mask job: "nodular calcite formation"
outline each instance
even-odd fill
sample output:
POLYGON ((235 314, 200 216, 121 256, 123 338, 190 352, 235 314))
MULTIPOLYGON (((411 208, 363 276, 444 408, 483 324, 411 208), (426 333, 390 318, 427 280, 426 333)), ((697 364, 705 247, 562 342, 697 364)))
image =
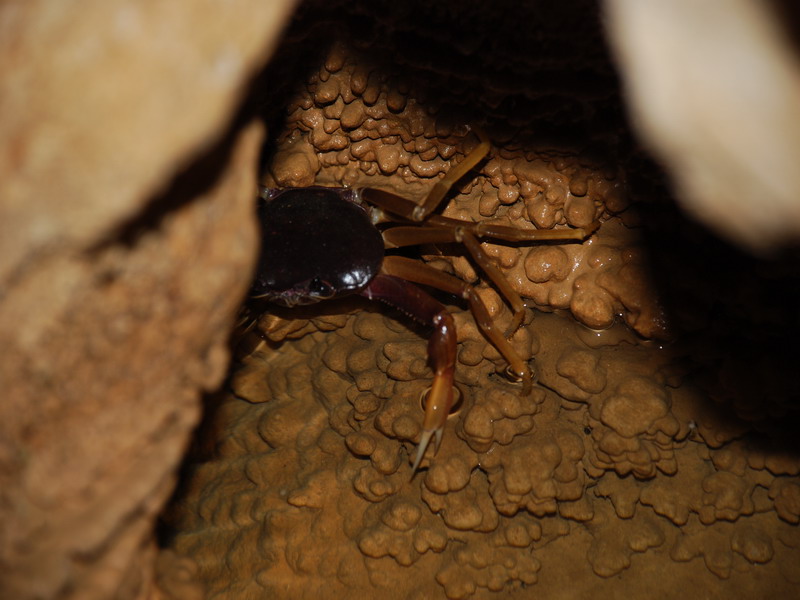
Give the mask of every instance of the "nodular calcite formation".
POLYGON ((675 356, 618 335, 586 343, 584 326, 557 314, 536 314, 527 343, 542 348, 536 355, 542 386, 527 400, 495 374, 502 360, 481 338, 466 314, 459 313, 461 354, 456 381, 465 396, 462 411, 449 421, 441 450, 409 484, 410 463, 421 428, 420 392, 428 385, 424 341, 394 317, 360 307, 333 328, 327 317, 324 330, 285 340, 278 349, 264 347, 245 357, 218 415, 217 425, 226 429, 211 459, 195 467, 183 511, 172 525, 180 531, 173 548, 199 562, 201 579, 222 598, 268 590, 282 597, 316 594, 326 597, 391 590, 397 598, 444 594, 449 598, 480 597, 491 591, 512 593, 534 583, 545 593, 568 573, 588 588, 629 568, 628 582, 657 565, 677 581, 696 578, 711 591, 771 580, 782 590, 793 581, 799 549, 798 460, 735 440, 748 425, 721 424, 689 374, 676 368, 675 356), (208 551, 230 546, 234 561, 208 551), (320 543, 309 549, 308 538, 320 543))
MULTIPOLYGON (((758 260, 726 247, 674 213, 664 181, 629 135, 614 68, 606 56, 596 0, 485 2, 409 0, 233 0, 223 3, 86 0, 77 12, 46 2, 5 2, 0 9, 0 102, 7 117, 0 124, 0 389, 0 597, 22 599, 317 597, 637 597, 697 595, 780 599, 797 595, 799 504, 796 360, 781 349, 797 340, 798 260, 758 260), (527 401, 496 370, 504 365, 458 304, 460 411, 449 420, 442 450, 409 484, 409 456, 420 430, 419 391, 431 378, 424 360, 424 334, 392 313, 352 304, 259 319, 258 328, 273 344, 242 351, 222 393, 230 356, 228 342, 257 252, 254 200, 257 173, 267 185, 376 185, 417 198, 464 154, 465 126, 482 125, 493 138, 492 156, 451 201, 450 215, 548 228, 602 219, 601 235, 588 246, 484 246, 536 308, 513 343, 533 359, 541 384, 527 401), (165 509, 207 393, 206 418, 174 501, 165 509), (268 128, 253 120, 243 104, 265 108, 268 128), (294 9, 295 15, 275 60, 270 60, 294 9)), ((619 64, 641 91, 638 120, 686 193, 687 207, 719 230, 759 248, 774 247, 796 230, 798 72, 766 11, 792 3, 726 3, 666 2, 652 27, 634 24, 652 3, 615 0, 617 24, 633 25, 619 64), (740 61, 705 62, 726 35, 733 51, 768 58, 756 87, 740 61), (638 34, 665 47, 669 62, 647 72, 638 34), (689 74, 696 71, 665 103, 661 78, 689 74), (665 22, 685 36, 698 17, 709 21, 683 40, 662 35, 665 22)), ((466 259, 428 249, 422 258, 471 282, 478 279, 466 259)), ((509 316, 491 289, 479 290, 502 324, 509 316)))
MULTIPOLYGON (((268 312, 256 325, 264 341, 242 354, 229 391, 213 421, 217 447, 192 469, 180 504, 169 513, 176 552, 193 558, 212 597, 231 598, 268 593, 281 597, 387 594, 393 598, 526 597, 528 585, 545 597, 564 589, 604 597, 651 589, 653 568, 678 589, 690 579, 696 591, 751 596, 786 593, 800 583, 800 461, 775 414, 794 420, 797 408, 783 401, 798 386, 782 376, 780 351, 761 344, 759 358, 724 344, 727 313, 676 314, 676 327, 654 281, 638 225, 646 212, 631 192, 623 169, 589 154, 506 140, 499 125, 491 155, 448 205, 443 214, 467 220, 495 219, 519 227, 579 226, 598 218, 604 222, 593 240, 583 245, 483 245, 523 296, 536 308, 513 341, 521 355, 533 357, 539 385, 528 399, 498 374, 505 364, 461 307, 454 306, 459 346, 456 381, 465 398, 461 410, 449 420, 439 455, 422 463, 423 471, 409 483, 410 460, 421 429, 420 395, 430 380, 423 337, 398 314, 355 302, 304 313, 268 312), (750 394, 758 388, 766 392, 756 403, 750 394)), ((416 198, 460 156, 466 130, 416 98, 410 86, 399 92, 389 75, 346 44, 336 44, 318 71, 291 100, 263 183, 270 186, 341 185, 383 187, 416 198)), ((479 276, 465 258, 430 251, 422 255, 431 264, 475 283, 479 276)), ((479 292, 502 326, 511 316, 493 289, 481 284, 479 292)), ((765 340, 741 331, 742 347, 765 340)), ((683 281, 673 293, 710 285, 683 281)))

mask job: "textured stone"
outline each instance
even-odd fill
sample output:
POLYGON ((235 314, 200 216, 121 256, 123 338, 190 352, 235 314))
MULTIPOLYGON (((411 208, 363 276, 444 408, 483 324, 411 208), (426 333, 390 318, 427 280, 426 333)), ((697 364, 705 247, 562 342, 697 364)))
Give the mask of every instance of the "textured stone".
MULTIPOLYGON (((0 409, 0 596, 12 598, 135 598, 155 594, 153 532, 157 514, 169 496, 191 432, 199 420, 201 394, 218 388, 228 366, 227 337, 250 277, 256 243, 252 207, 256 165, 264 128, 236 117, 251 76, 266 62, 291 3, 234 2, 221 11, 215 3, 173 3, 146 6, 133 1, 89 1, 76 8, 48 2, 9 2, 0 7, 3 34, 0 38, 0 109, 6 117, 0 125, 0 348, 0 385, 4 400, 0 409)), ((195 595, 198 589, 172 581, 167 587, 195 595)), ((168 561, 159 567, 159 578, 170 565, 185 572, 185 563, 168 561)))

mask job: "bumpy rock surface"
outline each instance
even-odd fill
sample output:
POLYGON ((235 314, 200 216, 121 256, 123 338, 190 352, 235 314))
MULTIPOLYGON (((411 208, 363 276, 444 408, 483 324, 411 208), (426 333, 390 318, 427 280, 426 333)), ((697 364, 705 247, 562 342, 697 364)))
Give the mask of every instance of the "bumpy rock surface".
MULTIPOLYGON (((0 391, 0 598, 116 598, 155 597, 154 577, 166 572, 192 572, 185 558, 163 559, 155 570, 154 523, 175 484, 176 471, 201 411, 200 395, 219 386, 228 366, 227 337, 250 276, 256 245, 252 200, 263 127, 234 121, 250 77, 267 59, 290 3, 241 1, 228 3, 223 14, 214 3, 176 2, 146 5, 124 0, 90 0, 78 6, 45 2, 6 2, 0 8, 0 113, 0 391)), ((188 598, 197 584, 185 580, 178 597, 188 598)))
MULTIPOLYGON (((788 597, 800 586, 800 475, 795 360, 780 349, 797 336, 797 263, 755 261, 709 240, 665 206, 663 185, 627 135, 613 71, 603 52, 594 1, 460 3, 307 0, 278 55, 252 89, 250 80, 267 59, 291 1, 173 2, 147 7, 125 0, 88 0, 76 11, 45 2, 5 2, 0 9, 0 109, 0 348, 0 596, 12 598, 397 597, 528 597, 532 591, 544 597, 647 597, 691 586, 701 595, 788 597), (442 209, 450 216, 540 228, 569 228, 600 220, 600 231, 583 244, 483 244, 513 285, 534 307, 512 343, 535 367, 539 383, 528 397, 502 376, 505 364, 460 306, 453 306, 459 333, 457 380, 464 402, 447 424, 442 448, 410 482, 409 457, 420 435, 420 395, 430 382, 423 331, 383 308, 345 302, 293 314, 272 312, 258 319, 257 331, 269 341, 241 353, 227 391, 212 397, 179 494, 163 517, 157 549, 153 523, 170 493, 205 391, 216 390, 228 364, 227 338, 256 253, 252 195, 263 129, 234 115, 247 92, 270 126, 261 179, 267 185, 375 185, 418 199, 476 143, 468 125, 482 125, 493 141, 491 154, 442 209)), ((754 119, 723 130, 765 133, 770 146, 731 143, 708 164, 714 171, 735 150, 733 173, 717 196, 794 199, 797 118, 775 128, 754 119)), ((459 252, 424 248, 419 258, 475 284, 501 326, 510 319, 505 305, 459 252)), ((772 92, 786 104, 765 113, 773 125, 796 108, 794 76, 780 60, 778 80, 752 89, 772 92)), ((747 217, 725 205, 714 224, 734 223, 751 243, 773 241, 758 233, 760 202, 747 217)))
MULTIPOLYGON (((483 244, 514 287, 536 307, 512 341, 522 357, 531 357, 539 381, 529 397, 501 375, 506 365, 462 307, 452 307, 458 329, 457 381, 464 403, 446 424, 442 446, 411 481, 411 461, 421 430, 420 396, 430 383, 423 331, 392 310, 351 299, 296 311, 267 310, 230 380, 230 390, 208 417, 179 496, 164 517, 171 550, 192 560, 210 598, 273 597, 502 598, 539 596, 551 598, 676 596, 690 582, 697 596, 759 597, 792 595, 800 583, 799 455, 793 432, 799 421, 791 362, 779 348, 794 334, 797 270, 745 258, 705 239, 657 201, 665 194, 657 179, 642 180, 639 155, 620 141, 614 164, 599 141, 617 133, 613 118, 596 124, 610 93, 603 69, 572 46, 579 59, 547 55, 547 42, 527 52, 489 36, 514 28, 495 13, 449 24, 464 35, 441 43, 446 20, 433 9, 413 4, 411 27, 404 8, 381 3, 382 17, 354 19, 348 42, 335 42, 289 95, 282 128, 276 132, 263 181, 268 186, 342 185, 383 187, 416 200, 476 143, 466 125, 481 124, 494 141, 490 158, 460 185, 443 214, 467 220, 493 219, 522 228, 578 227, 599 218, 601 229, 584 244, 483 244), (563 70, 582 65, 581 77, 596 87, 583 93, 546 74, 554 65, 563 70), (567 133, 561 140, 547 127, 557 121, 567 133), (394 53, 389 62, 378 49, 389 46, 394 53), (587 122, 569 121, 579 112, 587 122)), ((501 327, 511 318, 503 302, 462 254, 424 249, 419 258, 475 284, 501 327)), ((555 30, 592 40, 585 21, 525 8, 515 15, 515 24, 548 40, 555 30)), ((314 33, 338 29, 328 22, 314 33)), ((296 31, 302 49, 311 43, 296 31)))
MULTIPOLYGON (((389 77, 376 69, 365 55, 347 57, 345 46, 337 44, 328 56, 318 78, 288 106, 288 119, 264 183, 273 187, 300 187, 315 184, 383 187, 420 200, 432 183, 446 171, 451 161, 459 161, 474 143, 465 124, 452 125, 453 118, 442 109, 435 116, 423 105, 393 90, 389 77)), ((508 246, 486 243, 484 249, 500 265, 518 293, 533 300, 536 306, 570 310, 576 318, 591 328, 607 329, 619 315, 642 336, 663 338, 669 336, 665 313, 653 291, 641 249, 633 246, 631 234, 615 222, 603 228, 586 244, 508 246)), ((522 228, 584 227, 624 211, 629 206, 620 174, 593 157, 549 150, 526 150, 513 142, 491 154, 480 173, 447 208, 443 215, 468 221, 486 220, 522 228)), ((449 268, 471 283, 478 276, 463 258, 449 268)))
POLYGON ((492 597, 491 591, 522 598, 531 584, 544 595, 555 594, 563 577, 576 577, 571 590, 596 586, 602 596, 645 587, 650 568, 663 568, 677 581, 694 580, 695 589, 714 594, 726 589, 740 597, 757 597, 769 589, 780 596, 797 585, 799 459, 780 448, 753 447, 751 442, 722 442, 726 427, 707 414, 709 398, 693 389, 689 373, 675 370, 675 354, 611 336, 587 346, 584 326, 557 315, 538 313, 528 330, 541 350, 536 356, 541 384, 529 398, 497 376, 491 350, 484 343, 477 357, 470 350, 475 341, 467 315, 458 312, 460 356, 456 380, 465 397, 461 411, 449 420, 439 454, 423 462, 423 471, 410 481, 410 464, 421 429, 420 393, 430 384, 425 364, 425 341, 392 316, 361 306, 337 328, 286 340, 248 355, 213 420, 213 429, 225 432, 203 461, 192 468, 184 498, 166 517, 178 533, 172 545, 178 553, 194 558, 211 597, 234 598, 267 593, 277 597, 367 595, 379 589, 393 599, 444 595, 449 598, 492 597), (594 356, 579 372, 569 367, 582 353, 594 356), (626 583, 607 578, 631 569, 626 583))

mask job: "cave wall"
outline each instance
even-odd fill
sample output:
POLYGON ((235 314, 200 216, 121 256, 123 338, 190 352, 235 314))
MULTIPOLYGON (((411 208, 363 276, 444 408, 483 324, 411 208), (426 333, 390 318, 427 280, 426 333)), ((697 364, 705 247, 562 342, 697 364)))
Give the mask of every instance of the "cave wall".
POLYGON ((80 3, 6 2, 0 8, 0 182, 0 394, 0 595, 9 598, 131 598, 153 593, 154 518, 173 488, 176 470, 200 413, 200 394, 218 386, 227 369, 227 335, 249 282, 256 242, 251 196, 264 126, 235 119, 253 73, 265 63, 292 8, 291 2, 184 3, 147 4, 118 0, 80 3))

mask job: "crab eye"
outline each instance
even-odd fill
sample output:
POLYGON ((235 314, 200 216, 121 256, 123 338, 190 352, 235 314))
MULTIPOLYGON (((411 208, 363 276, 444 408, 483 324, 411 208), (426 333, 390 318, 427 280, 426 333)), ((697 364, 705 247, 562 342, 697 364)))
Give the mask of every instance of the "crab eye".
POLYGON ((320 279, 319 277, 314 277, 309 284, 308 292, 310 296, 320 299, 327 299, 333 297, 336 292, 335 288, 328 282, 320 279))

